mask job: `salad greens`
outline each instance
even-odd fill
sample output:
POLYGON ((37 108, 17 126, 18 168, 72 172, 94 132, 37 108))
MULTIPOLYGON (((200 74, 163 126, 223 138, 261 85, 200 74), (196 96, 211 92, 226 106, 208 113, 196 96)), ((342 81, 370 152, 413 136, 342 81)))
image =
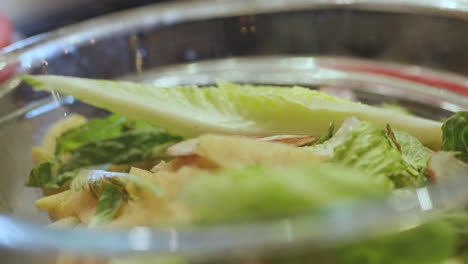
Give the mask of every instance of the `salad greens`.
POLYGON ((58 188, 62 186, 68 181, 76 176, 78 169, 88 167, 93 165, 114 164, 124 164, 146 160, 165 156, 164 151, 168 146, 181 140, 182 138, 168 134, 165 130, 133 121, 124 121, 125 119, 114 115, 104 119, 93 119, 84 125, 66 132, 58 139, 56 160, 51 161, 47 161, 34 168, 26 185, 33 187, 58 188))
POLYGON ((431 223, 415 228, 394 234, 347 246, 337 250, 337 255, 340 263, 351 264, 441 264, 455 254, 456 235, 451 225, 446 222, 440 221, 431 223))
POLYGON ((100 195, 97 206, 95 214, 89 223, 89 227, 95 227, 103 225, 111 221, 118 212, 122 204, 124 198, 123 191, 119 189, 119 187, 113 184, 106 184, 103 188, 102 192, 100 195))
POLYGON ((451 117, 445 121, 445 122, 442 126, 443 133, 443 137, 442 150, 446 151, 450 151, 459 152, 465 155, 468 155, 468 111, 462 111, 455 114, 451 117))
POLYGON ((128 121, 126 118, 113 114, 106 118, 98 118, 90 120, 83 125, 79 127, 69 130, 62 134, 57 141, 56 148, 56 154, 62 154, 68 152, 81 146, 84 144, 96 141, 115 137, 120 135, 123 131, 125 126, 128 121))
POLYGON ((396 148, 393 147, 387 136, 386 131, 368 122, 361 122, 352 132, 350 136, 340 145, 335 148, 332 161, 338 163, 351 167, 360 169, 376 177, 391 179, 403 172, 405 168, 405 165, 401 155, 396 148))
POLYGON ((423 144, 432 148, 440 148, 441 144, 440 123, 412 116, 348 101, 300 87, 277 87, 242 85, 220 82, 217 87, 206 87, 202 90, 195 87, 159 87, 148 85, 131 83, 45 75, 27 75, 22 78, 37 90, 55 91, 74 96, 85 102, 131 118, 153 122, 175 134, 190 137, 197 136, 203 133, 216 133, 254 135, 305 134, 316 136, 326 134, 330 120, 339 125, 347 118, 354 116, 363 121, 370 121, 384 128, 388 122, 395 128, 406 132, 418 138, 423 144))
MULTIPOLYGON (((188 223, 194 225, 247 221, 297 215, 348 199, 371 198, 421 187, 452 175, 466 175, 468 171, 468 112, 458 112, 442 124, 413 116, 403 108, 391 104, 374 107, 341 99, 304 88, 242 85, 219 81, 216 87, 161 87, 132 83, 53 76, 28 76, 22 78, 37 90, 55 91, 71 95, 85 102, 117 113, 105 118, 92 119, 80 126, 68 130, 56 139, 55 158, 39 163, 32 171, 26 186, 59 189, 74 194, 85 194, 95 202, 88 227, 100 227, 123 215, 127 208, 150 196, 157 205, 149 210, 162 210, 162 222, 173 219, 177 223, 188 223), (305 137, 313 138, 309 146, 274 145, 287 160, 289 150, 314 157, 300 164, 279 162, 270 144, 288 144, 266 142, 256 145, 264 136, 305 137), (185 151, 169 153, 174 158, 167 162, 151 163, 152 170, 132 169, 130 175, 124 170, 114 172, 92 169, 95 166, 123 164, 127 167, 136 162, 167 158, 166 147, 183 140, 181 136, 191 137, 177 146, 185 151), (208 139, 225 152, 210 148, 209 154, 193 151, 208 139), (249 154, 252 149, 261 154, 267 165, 262 165, 249 154), (239 161, 234 165, 228 162, 216 162, 207 156, 239 161), (234 136, 204 135, 199 138, 191 138, 206 133, 236 135, 234 136), (264 144, 269 153, 262 152, 264 144)), ((468 239, 468 212, 447 212, 441 219, 398 233, 338 247, 333 253, 336 263, 355 264, 393 263, 402 264, 418 263, 432 264, 441 263, 454 256, 461 256, 460 251, 468 239)), ((110 263, 187 263, 183 258, 130 258, 126 260, 116 260, 110 263)))
POLYGON ((193 221, 200 224, 246 220, 254 220, 260 218, 268 218, 299 213, 310 208, 315 208, 347 198, 358 198, 385 194, 390 191, 388 179, 374 177, 362 170, 353 169, 333 164, 324 164, 320 166, 313 165, 311 166, 276 168, 257 166, 238 169, 229 169, 221 171, 217 174, 200 176, 193 180, 183 192, 184 201, 194 214, 193 221))

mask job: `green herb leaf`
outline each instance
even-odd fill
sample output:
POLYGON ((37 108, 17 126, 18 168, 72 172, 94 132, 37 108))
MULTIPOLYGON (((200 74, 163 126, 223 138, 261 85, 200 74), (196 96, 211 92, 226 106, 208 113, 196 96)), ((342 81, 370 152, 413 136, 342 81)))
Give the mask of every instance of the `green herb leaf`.
POLYGON ((95 213, 90 222, 88 227, 96 227, 101 226, 110 222, 115 216, 118 212, 122 204, 124 196, 122 189, 112 184, 106 184, 103 188, 103 190, 99 198, 95 213))
POLYGON ((68 181, 76 176, 79 169, 95 165, 109 164, 123 164, 147 160, 153 158, 164 156, 164 150, 169 146, 181 140, 181 137, 173 136, 169 134, 162 129, 152 127, 143 129, 131 130, 116 137, 87 143, 75 149, 69 150, 70 156, 64 163, 57 162, 48 162, 41 164, 32 170, 30 178, 26 184, 27 186, 36 187, 59 188, 68 181))
POLYGON ((170 145, 181 140, 182 138, 170 135, 162 129, 154 128, 148 128, 146 129, 134 130, 124 133, 117 137, 88 143, 70 151, 71 156, 69 160, 60 168, 59 172, 65 172, 89 166, 109 163, 114 164, 123 164, 147 160, 161 155, 161 151, 170 145))
POLYGON ((448 151, 460 152, 468 156, 468 111, 460 111, 455 114, 445 121, 446 122, 442 125, 443 137, 442 150, 448 151))
POLYGON ((56 150, 56 154, 62 154, 69 151, 77 148, 87 143, 115 137, 120 135, 123 131, 124 125, 129 121, 125 118, 117 115, 111 115, 106 118, 95 118, 90 120, 83 125, 79 127, 69 130, 62 134, 57 140, 56 150))
POLYGON ((258 166, 238 169, 227 169, 211 174, 201 175, 195 178, 183 191, 183 201, 192 211, 194 222, 200 224, 220 222, 251 220, 291 215, 327 205, 342 199, 350 199, 383 194, 389 191, 389 180, 376 178, 360 170, 349 168, 334 164, 323 164, 319 166, 301 166, 277 168, 270 168, 258 166))
POLYGON ((440 123, 425 119, 352 102, 300 87, 286 87, 239 85, 220 81, 217 87, 208 87, 201 89, 194 87, 160 87, 135 83, 97 80, 48 75, 28 75, 24 80, 35 86, 37 90, 55 91, 74 96, 85 102, 131 118, 144 120, 161 126, 176 134, 191 137, 206 133, 214 133, 265 136, 282 134, 287 135, 324 135, 327 131, 330 120, 334 120, 338 126, 348 117, 354 116, 364 121, 371 121, 383 129, 388 122, 396 128, 414 135, 425 145, 440 149, 441 137, 440 123))
POLYGON ((75 177, 78 172, 74 170, 61 173, 55 173, 57 164, 52 162, 44 162, 35 167, 31 172, 29 179, 25 185, 29 187, 55 188, 59 188, 67 182, 75 177))

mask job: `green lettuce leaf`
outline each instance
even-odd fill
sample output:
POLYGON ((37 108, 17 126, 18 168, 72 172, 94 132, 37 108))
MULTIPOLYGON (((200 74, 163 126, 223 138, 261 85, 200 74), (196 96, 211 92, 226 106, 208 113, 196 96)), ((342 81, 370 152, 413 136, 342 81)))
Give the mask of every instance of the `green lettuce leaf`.
POLYGON ((390 179, 394 180, 396 176, 401 174, 406 168, 406 164, 399 151, 391 143, 387 136, 386 131, 368 122, 361 122, 353 129, 350 136, 342 144, 337 146, 334 150, 332 161, 336 163, 362 170, 375 177, 390 179))
POLYGON ((114 164, 125 164, 134 162, 147 160, 159 156, 163 155, 163 152, 168 146, 181 140, 182 138, 170 135, 162 129, 154 128, 148 128, 146 129, 134 130, 124 133, 117 137, 106 139, 99 141, 90 142, 70 151, 71 157, 64 163, 59 172, 69 171, 93 165, 97 165, 109 163, 114 164))
POLYGON ((203 133, 216 133, 239 134, 262 136, 286 134, 309 135, 325 135, 331 119, 339 126, 346 118, 354 116, 364 121, 371 121, 384 128, 388 122, 395 128, 406 132, 418 138, 423 144, 436 149, 441 147, 441 136, 440 123, 379 108, 351 102, 301 87, 286 87, 239 85, 222 82, 216 87, 208 87, 201 89, 194 87, 159 87, 134 83, 97 80, 47 75, 27 75, 22 78, 37 90, 55 91, 74 96, 87 103, 103 108, 130 118, 142 120, 159 125, 176 134, 189 137, 197 136, 203 133))
POLYGON ((96 227, 101 226, 110 222, 115 216, 118 212, 121 207, 122 203, 124 199, 124 194, 122 190, 117 186, 113 184, 107 184, 103 187, 103 191, 100 195, 94 216, 90 219, 89 227, 96 227))
POLYGON ((456 246, 455 242, 457 237, 455 231, 450 224, 442 221, 429 223, 416 228, 394 234, 347 246, 337 250, 338 263, 349 264, 438 264, 442 263, 454 254, 456 246))
POLYGON ((464 155, 468 155, 468 111, 460 111, 455 114, 445 121, 442 126, 443 136, 442 150, 447 151, 451 151, 463 153, 464 155))
POLYGON ((402 155, 406 162, 408 164, 418 170, 426 169, 431 153, 432 152, 428 149, 420 142, 414 137, 405 132, 397 130, 393 130, 394 135, 402 155))
POLYGON ((276 168, 257 166, 239 169, 228 169, 211 174, 201 175, 195 178, 182 192, 182 200, 192 212, 194 223, 201 224, 218 222, 241 221, 292 215, 323 206, 345 199, 359 198, 383 194, 389 192, 389 179, 377 178, 369 175, 363 171, 332 164, 324 164, 320 166, 304 166, 276 168))
POLYGON ((83 125, 79 127, 71 129, 63 133, 57 140, 56 150, 56 154, 62 154, 71 150, 79 147, 84 144, 91 142, 105 139, 115 137, 121 134, 123 131, 124 124, 128 121, 126 118, 116 115, 111 115, 106 118, 95 118, 90 120, 83 125))
POLYGON ((55 161, 42 163, 32 170, 30 177, 25 186, 36 187, 59 188, 67 182, 75 177, 79 169, 95 165, 110 164, 124 164, 152 159, 165 156, 164 152, 167 147, 183 139, 182 138, 168 134, 165 130, 158 128, 151 127, 142 129, 132 130, 123 133, 117 137, 86 143, 75 149, 69 151, 69 156, 64 162, 58 159, 55 161))
POLYGON ((334 136, 327 140, 321 144, 315 144, 311 146, 307 146, 302 148, 302 149, 313 152, 318 155, 331 158, 333 155, 335 147, 336 147, 344 143, 351 134, 354 129, 360 122, 359 120, 354 117, 350 117, 345 120, 340 127, 334 136))
POLYGON ((30 176, 28 180, 25 184, 26 186, 31 187, 54 188, 59 188, 67 182, 75 177, 78 172, 75 170, 58 173, 57 172, 59 165, 55 162, 49 162, 51 161, 42 163, 37 166, 31 171, 30 176))

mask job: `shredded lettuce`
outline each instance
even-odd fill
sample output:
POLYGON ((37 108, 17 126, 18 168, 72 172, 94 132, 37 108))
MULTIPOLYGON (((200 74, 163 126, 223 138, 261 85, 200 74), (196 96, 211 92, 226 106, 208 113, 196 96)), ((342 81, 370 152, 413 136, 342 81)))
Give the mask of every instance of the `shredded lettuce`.
POLYGON ((418 138, 425 145, 436 149, 441 147, 441 136, 440 123, 429 120, 352 102, 300 87, 285 87, 240 85, 223 82, 216 87, 206 87, 202 89, 195 87, 162 87, 126 82, 120 82, 46 75, 27 75, 22 78, 37 90, 55 91, 74 96, 85 102, 134 119, 140 119, 161 126, 176 134, 189 137, 197 136, 203 133, 219 133, 257 135, 301 134, 318 136, 326 134, 330 120, 339 125, 348 117, 355 116, 361 120, 374 122, 381 127, 385 127, 387 123, 418 138))
POLYGON ((211 174, 201 175, 195 178, 182 192, 182 200, 192 212, 194 223, 203 224, 217 222, 226 222, 250 220, 283 216, 299 213, 345 199, 359 198, 383 194, 389 191, 389 180, 384 178, 376 178, 361 170, 344 167, 336 164, 325 164, 318 166, 301 166, 277 168, 271 167, 256 166, 238 169, 227 169, 211 174))

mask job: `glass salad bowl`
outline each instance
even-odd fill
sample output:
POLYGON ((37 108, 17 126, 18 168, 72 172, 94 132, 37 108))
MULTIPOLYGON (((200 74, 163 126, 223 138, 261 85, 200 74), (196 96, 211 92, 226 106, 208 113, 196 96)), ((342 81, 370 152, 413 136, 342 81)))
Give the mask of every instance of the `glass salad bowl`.
POLYGON ((468 72, 467 50, 468 40, 468 4, 463 1, 384 1, 258 0, 233 1, 187 1, 147 6, 94 19, 20 41, 0 51, 0 190, 0 251, 3 263, 52 263, 56 252, 64 252, 90 260, 92 255, 102 262, 107 258, 147 255, 184 257, 192 262, 237 263, 233 260, 280 259, 288 255, 299 256, 306 251, 318 261, 327 250, 377 236, 414 228, 429 221, 441 211, 465 204, 468 200, 466 171, 456 171, 454 176, 434 186, 424 187, 400 197, 385 197, 369 201, 344 201, 313 213, 271 221, 192 228, 171 227, 155 230, 142 227, 111 232, 82 230, 54 230, 43 228, 49 221, 47 214, 36 209, 34 201, 42 196, 41 190, 23 187, 33 166, 31 147, 39 144, 50 126, 73 112, 90 117, 106 115, 105 111, 87 105, 72 97, 35 91, 17 77, 23 74, 53 74, 92 78, 128 80, 166 86, 189 85, 209 85, 219 79, 233 82, 259 84, 298 85, 312 88, 327 87, 350 91, 363 103, 376 104, 397 102, 416 115, 436 120, 445 119, 455 112, 468 109, 468 79, 462 76, 468 72))

